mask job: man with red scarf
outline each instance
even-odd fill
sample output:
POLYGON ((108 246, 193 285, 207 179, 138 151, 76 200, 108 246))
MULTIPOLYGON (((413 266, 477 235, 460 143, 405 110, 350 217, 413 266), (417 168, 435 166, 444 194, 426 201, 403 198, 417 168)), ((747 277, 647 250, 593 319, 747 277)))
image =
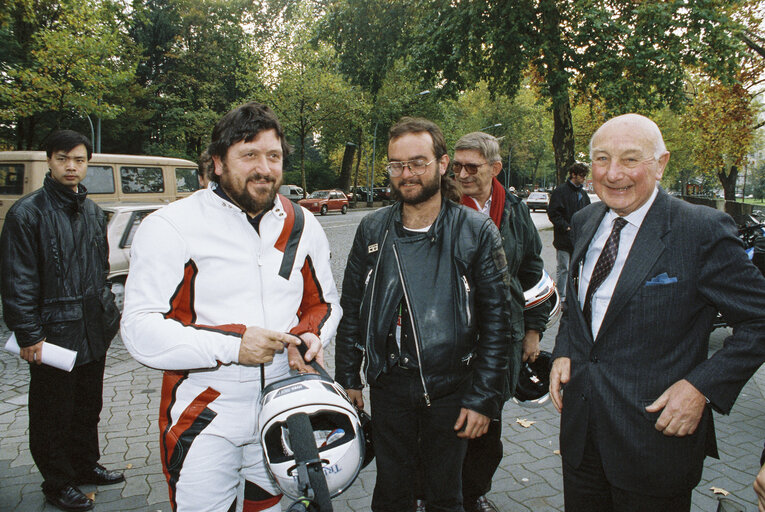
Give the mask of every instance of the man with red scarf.
MULTIPOLYGON (((542 278, 543 262, 540 255, 542 246, 538 232, 532 221, 527 206, 517 197, 505 189, 496 178, 502 168, 497 138, 485 133, 474 132, 463 136, 456 142, 453 164, 454 174, 462 190, 461 203, 489 215, 500 230, 510 276, 512 343, 509 348, 511 362, 505 384, 504 400, 508 400, 513 394, 518 378, 520 360, 534 362, 540 353, 539 342, 548 318, 550 305, 546 303, 532 309, 524 311, 523 291, 532 287, 542 278)), ((503 455, 501 436, 501 417, 492 419, 487 433, 483 436, 469 441, 466 457, 463 466, 463 498, 465 511, 491 512, 498 509, 485 497, 491 487, 491 481, 503 455)))

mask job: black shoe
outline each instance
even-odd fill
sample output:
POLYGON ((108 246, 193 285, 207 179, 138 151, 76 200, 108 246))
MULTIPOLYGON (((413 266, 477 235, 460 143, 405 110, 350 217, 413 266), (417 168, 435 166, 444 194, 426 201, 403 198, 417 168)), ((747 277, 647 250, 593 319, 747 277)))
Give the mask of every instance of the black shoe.
POLYGON ((125 478, 123 473, 116 471, 109 471, 99 464, 96 464, 91 470, 78 475, 76 479, 77 484, 109 485, 123 482, 125 478))
POLYGON ((484 495, 478 498, 469 506, 465 506, 465 512, 498 512, 498 510, 494 504, 484 495))
POLYGON ((44 492, 47 501, 62 510, 67 511, 84 511, 91 510, 94 506, 94 502, 80 491, 77 487, 68 485, 56 492, 44 492))

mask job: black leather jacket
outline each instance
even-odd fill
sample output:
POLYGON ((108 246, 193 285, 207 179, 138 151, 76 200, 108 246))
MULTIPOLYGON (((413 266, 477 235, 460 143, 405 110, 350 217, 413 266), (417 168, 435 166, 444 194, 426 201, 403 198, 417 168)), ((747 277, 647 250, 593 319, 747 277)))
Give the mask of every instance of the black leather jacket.
POLYGON ((42 187, 17 201, 8 212, 0 238, 0 275, 4 318, 8 328, 15 333, 20 347, 29 347, 45 338, 50 343, 77 351, 77 366, 103 357, 119 327, 119 312, 106 279, 109 269, 105 214, 94 202, 86 198, 86 190, 80 185, 80 192, 76 193, 55 181, 48 174, 42 187))
POLYGON ((590 200, 585 190, 581 187, 575 186, 569 178, 567 181, 556 188, 551 195, 550 201, 547 214, 554 227, 554 237, 553 246, 559 250, 571 253, 573 250, 573 244, 571 240, 569 230, 571 226, 571 220, 574 214, 579 210, 590 204, 590 200), (582 197, 582 202, 578 201, 580 194, 582 197))
POLYGON ((544 266, 541 256, 542 244, 537 230, 532 220, 527 206, 518 198, 506 190, 506 198, 500 228, 500 232, 505 253, 507 259, 511 290, 510 316, 512 338, 515 342, 511 348, 509 370, 503 399, 508 400, 512 397, 517 383, 522 360, 522 340, 526 331, 532 329, 544 333, 552 304, 549 300, 530 310, 523 310, 524 300, 523 291, 536 285, 542 277, 544 266))
POLYGON ((425 402, 464 389, 461 406, 493 418, 501 411, 503 384, 507 369, 510 332, 506 261, 498 231, 490 218, 445 199, 438 217, 427 233, 403 236, 400 203, 381 209, 365 217, 358 228, 348 260, 343 283, 341 303, 344 313, 336 338, 336 380, 347 389, 359 389, 363 387, 359 373, 364 355, 366 379, 372 387, 386 368, 386 343, 392 320, 403 294, 407 295, 425 402))

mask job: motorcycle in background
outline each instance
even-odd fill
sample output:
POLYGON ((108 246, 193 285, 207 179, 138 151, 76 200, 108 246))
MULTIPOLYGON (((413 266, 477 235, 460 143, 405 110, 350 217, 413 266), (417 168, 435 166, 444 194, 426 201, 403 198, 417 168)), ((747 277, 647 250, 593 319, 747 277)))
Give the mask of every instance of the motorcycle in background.
MULTIPOLYGON (((744 243, 746 252, 749 258, 764 276, 765 274, 765 222, 763 222, 763 212, 758 211, 752 215, 747 217, 738 226, 739 230, 738 235, 744 243)), ((729 326, 722 315, 719 312, 713 324, 713 329, 729 326)))

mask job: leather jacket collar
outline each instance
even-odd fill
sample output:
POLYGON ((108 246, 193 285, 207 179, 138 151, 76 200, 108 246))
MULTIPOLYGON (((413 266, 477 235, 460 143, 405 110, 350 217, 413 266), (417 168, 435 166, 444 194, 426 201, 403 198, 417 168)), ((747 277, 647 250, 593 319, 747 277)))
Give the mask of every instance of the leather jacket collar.
POLYGON ((78 192, 74 192, 69 188, 61 184, 52 178, 51 173, 49 171, 44 178, 43 187, 55 205, 69 210, 73 212, 80 211, 87 196, 87 189, 81 184, 78 185, 78 192))

